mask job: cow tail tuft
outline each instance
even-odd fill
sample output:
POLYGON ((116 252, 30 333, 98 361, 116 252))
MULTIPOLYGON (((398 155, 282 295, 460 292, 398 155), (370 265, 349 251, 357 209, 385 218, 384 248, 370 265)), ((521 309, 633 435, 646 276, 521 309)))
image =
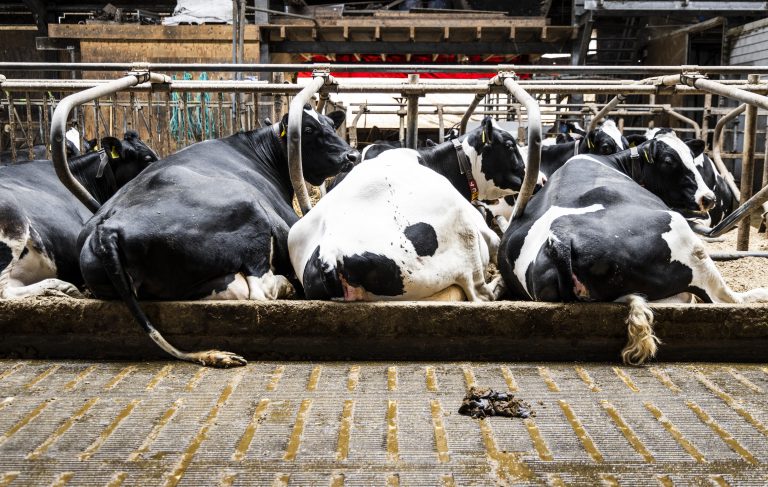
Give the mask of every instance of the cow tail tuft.
POLYGON ((628 327, 628 339, 627 344, 622 351, 622 358, 624 363, 630 365, 639 365, 656 356, 658 345, 662 342, 654 335, 653 328, 654 316, 645 299, 637 295, 629 295, 627 301, 629 308, 629 313, 626 323, 628 327))

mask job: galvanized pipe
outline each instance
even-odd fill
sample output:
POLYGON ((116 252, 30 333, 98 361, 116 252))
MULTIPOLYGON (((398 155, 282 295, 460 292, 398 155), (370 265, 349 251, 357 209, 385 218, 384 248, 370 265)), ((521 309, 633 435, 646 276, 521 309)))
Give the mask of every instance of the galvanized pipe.
MULTIPOLYGON (((708 92, 734 99, 750 105, 768 110, 768 98, 749 91, 732 86, 727 86, 720 83, 697 76, 686 75, 685 73, 680 76, 679 81, 689 86, 704 90, 708 92)), ((749 75, 748 84, 755 85, 759 83, 759 75, 749 75)), ((753 70, 749 73, 759 72, 763 72, 758 70, 753 70)))
POLYGON ((288 157, 291 182, 299 204, 302 214, 306 214, 311 210, 312 206, 304 179, 302 162, 301 145, 302 120, 304 107, 314 95, 327 83, 335 83, 334 79, 328 74, 314 75, 311 82, 304 87, 300 92, 296 94, 290 104, 288 121, 287 140, 288 157))
POLYGON ((623 94, 618 94, 603 107, 592 119, 587 129, 587 133, 588 132, 594 131, 599 121, 606 117, 610 111, 614 109, 618 104, 626 100, 626 96, 623 94))
MULTIPOLYGON (((420 94, 407 94, 407 114, 406 143, 406 147, 413 149, 417 149, 418 139, 418 120, 419 98, 420 94)), ((408 74, 408 84, 411 85, 419 83, 419 74, 408 74)))
POLYGON ((662 110, 674 118, 692 126, 695 134, 696 139, 701 139, 701 128, 698 123, 694 120, 684 116, 672 109, 670 105, 664 105, 662 110))
POLYGON ((50 141, 52 158, 57 175, 62 182, 87 208, 94 212, 100 208, 100 204, 73 176, 67 163, 65 142, 66 122, 73 108, 100 97, 113 94, 142 82, 159 83, 166 83, 170 80, 167 76, 145 71, 131 73, 122 78, 67 96, 60 101, 53 114, 51 121, 50 141))
MULTIPOLYGON (((495 73, 501 71, 510 71, 535 74, 584 74, 597 75, 632 74, 636 75, 657 74, 679 74, 681 70, 706 74, 768 74, 768 66, 596 66, 574 65, 444 65, 364 64, 233 64, 209 63, 147 63, 146 68, 152 71, 263 72, 310 72, 320 69, 329 69, 335 72, 368 72, 372 71, 389 72, 429 73, 442 72, 472 72, 495 73)), ((15 71, 125 71, 133 68, 133 63, 72 63, 20 62, 0 62, 0 72, 15 71)))
POLYGON ((719 119, 714 129, 713 140, 712 159, 720 174, 725 180, 737 200, 741 201, 741 192, 732 175, 723 162, 721 153, 723 140, 722 136, 725 125, 732 120, 737 117, 746 110, 746 104, 743 104, 734 109, 729 113, 719 119))
POLYGON ((712 238, 720 236, 730 230, 745 218, 749 216, 754 210, 768 201, 768 187, 764 187, 743 204, 714 227, 710 228, 702 225, 691 225, 698 234, 712 238))
POLYGON ((365 103, 361 103, 358 108, 358 112, 353 119, 351 124, 348 128, 350 146, 357 149, 358 148, 357 127, 359 120, 364 113, 368 113, 367 107, 365 103))
MULTIPOLYGON (((465 134, 468 122, 472 115, 474 111, 480 102, 487 94, 487 87, 486 92, 482 93, 477 93, 468 107, 464 113, 461 119, 459 127, 459 135, 465 134)), ((490 81, 489 85, 497 79, 495 78, 490 81)))
MULTIPOLYGON (((467 85, 444 83, 431 83, 422 81, 416 84, 400 83, 382 83, 368 84, 356 82, 338 84, 334 91, 338 93, 368 93, 373 92, 409 95, 427 92, 486 95, 489 89, 489 83, 467 85)), ((253 81, 242 81, 220 80, 211 81, 189 80, 171 80, 168 89, 178 92, 218 91, 293 95, 301 91, 302 86, 283 84, 270 84, 253 81)), ((608 95, 627 94, 652 95, 660 91, 658 86, 639 84, 615 85, 611 86, 591 84, 554 86, 543 84, 524 85, 525 90, 532 94, 569 94, 590 93, 608 95)), ((0 84, 5 91, 27 91, 36 92, 59 91, 77 91, 106 83, 95 79, 82 82, 73 82, 73 80, 8 80, 0 84)), ((671 93, 688 95, 707 94, 706 90, 683 85, 675 85, 664 90, 671 93)), ((741 93, 768 94, 768 84, 754 86, 742 85, 741 93)), ((153 88, 148 82, 131 87, 131 91, 149 91, 153 88)))
POLYGON ((512 213, 511 220, 518 218, 523 214, 525 207, 533 193, 538 177, 541 155, 541 143, 542 133, 540 112, 537 102, 510 76, 504 76, 500 75, 499 78, 509 93, 525 106, 528 119, 527 137, 528 153, 528 160, 524 179, 512 213))
MULTIPOLYGON (((753 194, 754 170, 754 157, 756 137, 757 107, 752 104, 748 104, 745 113, 745 121, 741 179, 741 196, 740 205, 753 194)), ((742 251, 748 250, 749 245, 750 222, 748 217, 739 223, 738 227, 737 242, 737 250, 742 251)), ((749 82, 753 84, 759 82, 759 75, 755 74, 750 74, 748 78, 749 82)))

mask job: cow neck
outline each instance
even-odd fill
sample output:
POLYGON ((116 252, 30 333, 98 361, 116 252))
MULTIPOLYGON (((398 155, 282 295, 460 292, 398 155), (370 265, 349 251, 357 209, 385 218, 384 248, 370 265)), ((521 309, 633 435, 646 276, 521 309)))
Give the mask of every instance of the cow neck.
MULTIPOLYGON (((422 165, 429 168, 447 178, 457 191, 468 201, 472 201, 473 194, 471 188, 470 177, 476 188, 478 187, 472 175, 471 166, 471 162, 462 147, 460 153, 453 141, 449 141, 430 148, 419 149, 420 161, 422 165), (464 157, 465 161, 460 161, 460 155, 464 157)), ((464 137, 453 140, 462 141, 464 137)), ((462 144, 458 142, 459 146, 462 144)))
POLYGON ((68 164, 73 175, 90 194, 95 199, 102 204, 108 200, 118 190, 111 165, 109 159, 109 155, 102 149, 97 152, 75 157, 68 160, 68 164))
POLYGON ((650 151, 650 140, 640 145, 617 153, 609 156, 605 156, 609 166, 613 167, 627 175, 640 185, 644 187, 643 168, 644 164, 653 164, 653 160, 650 151))
POLYGON ((286 199, 290 200, 293 196, 293 190, 290 180, 287 153, 287 144, 282 122, 280 123, 243 134, 251 153, 253 164, 260 169, 260 173, 264 176, 269 176, 282 191, 286 199))

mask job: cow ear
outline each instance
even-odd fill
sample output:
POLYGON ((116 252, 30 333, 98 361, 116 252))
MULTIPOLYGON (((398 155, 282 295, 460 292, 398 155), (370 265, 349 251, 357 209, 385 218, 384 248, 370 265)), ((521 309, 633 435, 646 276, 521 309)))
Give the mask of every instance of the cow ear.
POLYGON ((487 116, 483 119, 482 126, 481 140, 484 145, 490 143, 493 139, 493 125, 491 116, 487 116))
POLYGON ((594 149, 595 145, 595 138, 597 130, 592 130, 587 133, 586 139, 587 137, 587 146, 589 150, 590 150, 594 149))
POLYGON ((338 129, 346 119, 346 113, 341 110, 336 110, 326 115, 332 119, 334 124, 334 128, 338 129))
POLYGON ((111 159, 118 159, 122 157, 123 151, 123 146, 122 142, 118 139, 113 137, 105 137, 101 139, 101 145, 111 159))
POLYGON ((625 136, 628 143, 628 147, 635 147, 640 145, 648 140, 644 135, 640 135, 635 134, 631 135, 625 136))
POLYGON ((685 142, 688 147, 689 147, 693 154, 694 158, 697 157, 703 153, 705 148, 705 142, 699 139, 690 140, 685 142))

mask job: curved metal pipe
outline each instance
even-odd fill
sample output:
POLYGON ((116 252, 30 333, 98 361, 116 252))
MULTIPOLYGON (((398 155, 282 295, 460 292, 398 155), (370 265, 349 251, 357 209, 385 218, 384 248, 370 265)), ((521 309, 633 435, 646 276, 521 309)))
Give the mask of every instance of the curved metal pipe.
POLYGON ((696 139, 701 139, 701 128, 699 124, 695 121, 679 113, 672 109, 670 105, 666 105, 662 107, 663 111, 673 117, 693 127, 696 139))
POLYGON ((166 83, 171 80, 167 76, 148 72, 136 72, 116 80, 67 96, 60 101, 53 114, 51 121, 50 142, 52 159, 56 173, 63 184, 92 212, 96 212, 101 205, 72 175, 67 162, 65 144, 66 122, 73 108, 103 96, 109 95, 143 82, 160 83, 166 83))
POLYGON ((742 104, 718 120, 714 130, 712 154, 712 159, 720 174, 725 180, 735 197, 737 201, 741 201, 740 188, 736 184, 732 175, 725 165, 721 157, 722 145, 722 133, 725 125, 745 111, 747 104, 742 104))
POLYGON ((740 101, 754 106, 768 110, 768 99, 764 96, 732 86, 724 85, 720 83, 697 76, 688 76, 684 74, 680 76, 679 80, 686 85, 740 101))
POLYGON ((352 147, 356 149, 358 145, 357 130, 357 125, 362 115, 369 112, 366 103, 361 103, 358 107, 358 111, 354 118, 353 117, 352 123, 348 126, 349 142, 352 147))
POLYGON ((534 190, 538 176, 540 166, 542 133, 540 109, 537 103, 511 76, 503 76, 503 85, 517 100, 525 106, 528 118, 527 140, 528 150, 528 161, 523 182, 511 216, 511 220, 519 218, 522 214, 534 190))
POLYGON ((303 174, 301 147, 301 128, 304 107, 312 97, 316 93, 327 83, 334 83, 333 77, 325 73, 320 75, 315 75, 310 83, 305 86, 291 101, 289 112, 287 134, 287 152, 291 182, 303 215, 311 210, 312 206, 304 179, 303 174))
POLYGON ((754 195, 732 213, 726 217, 718 224, 715 227, 709 228, 702 225, 691 225, 696 233, 709 237, 717 237, 725 233, 733 228, 742 220, 750 215, 755 209, 768 201, 768 186, 762 189, 754 195))
POLYGON ((587 129, 587 133, 596 129, 597 123, 605 117, 612 110, 620 103, 626 100, 626 96, 623 94, 618 94, 603 107, 592 119, 587 129))
MULTIPOLYGON (((476 108, 482 100, 486 95, 488 93, 477 93, 474 98, 465 112, 461 119, 459 129, 459 135, 464 135, 466 132, 467 124, 473 113, 476 108)), ((497 79, 493 78, 489 83, 489 87, 497 79)))

